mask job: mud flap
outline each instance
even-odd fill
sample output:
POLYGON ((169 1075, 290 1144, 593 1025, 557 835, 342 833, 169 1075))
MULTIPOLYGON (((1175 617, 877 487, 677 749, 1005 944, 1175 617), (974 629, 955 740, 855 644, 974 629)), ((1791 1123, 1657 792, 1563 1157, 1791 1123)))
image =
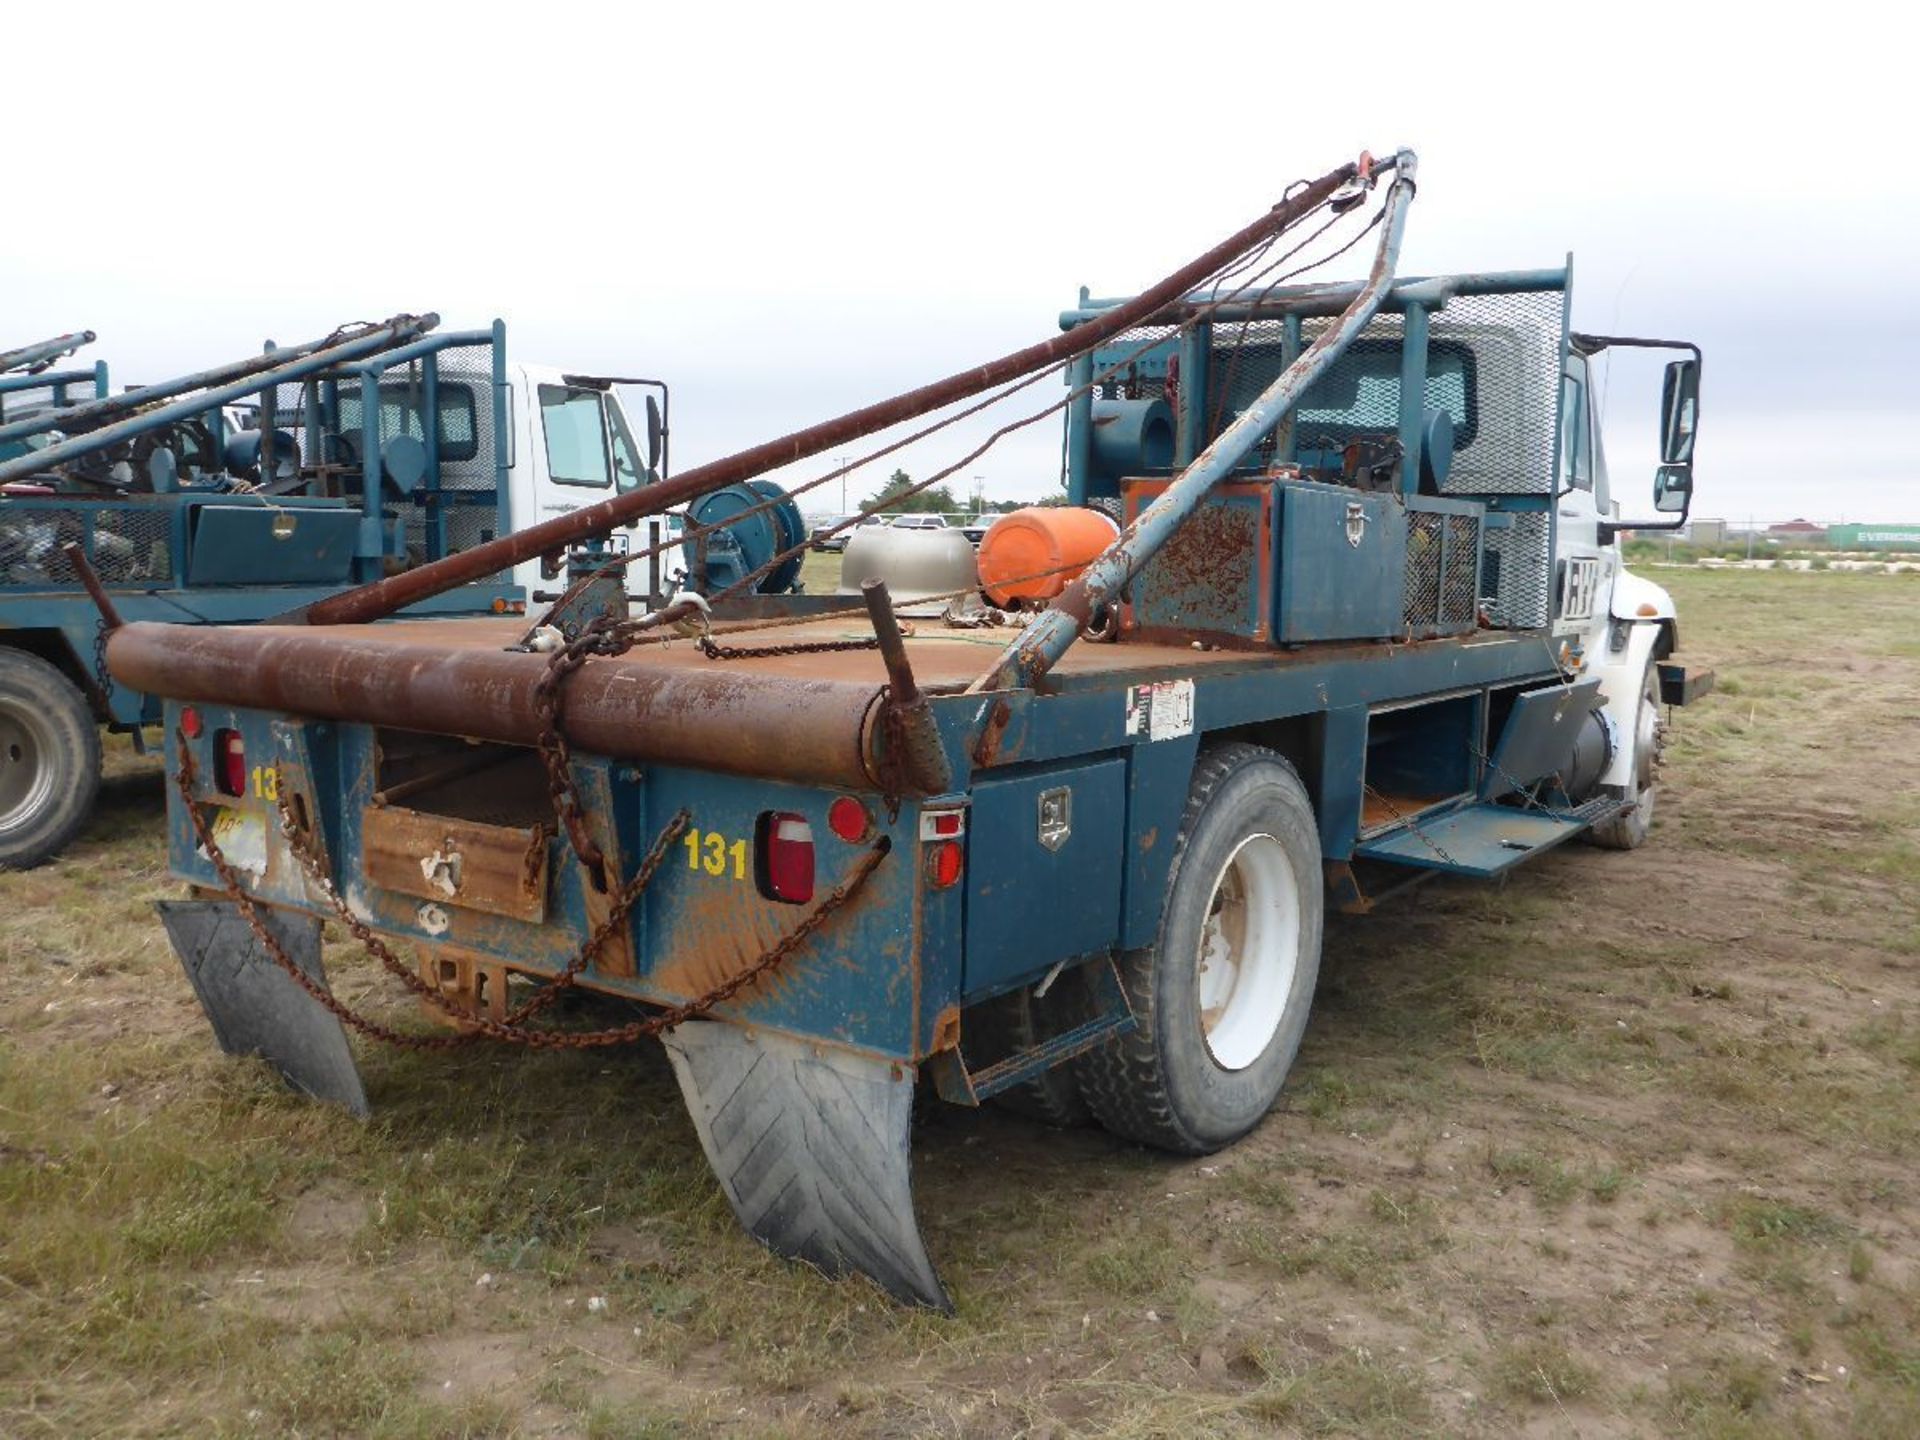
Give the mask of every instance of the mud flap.
MULTIPOLYGON (((293 982, 264 948, 232 901, 156 901, 156 908, 222 1049, 230 1055, 262 1055, 292 1086, 318 1099, 338 1103, 364 1119, 371 1111, 341 1022, 293 982)), ((310 977, 325 986, 319 919, 262 907, 260 915, 296 964, 310 977)))
POLYGON ((662 1037, 708 1159, 743 1227, 777 1254, 809 1263, 832 1277, 862 1272, 900 1301, 950 1313, 953 1307, 926 1254, 912 1207, 909 1143, 913 1085, 909 1068, 723 1023, 694 1021, 662 1037))

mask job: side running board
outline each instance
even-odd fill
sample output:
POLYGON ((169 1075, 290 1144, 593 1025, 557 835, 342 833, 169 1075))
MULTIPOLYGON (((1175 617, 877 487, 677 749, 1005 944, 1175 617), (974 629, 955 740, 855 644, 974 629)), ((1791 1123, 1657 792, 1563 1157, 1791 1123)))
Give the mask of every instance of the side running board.
POLYGON ((777 1254, 807 1262, 833 1277, 863 1272, 895 1298, 950 1314, 953 1306, 926 1253, 913 1211, 910 1180, 909 1136, 914 1085, 912 1068, 720 1022, 692 1021, 662 1037, 709 1161, 742 1227, 777 1254))

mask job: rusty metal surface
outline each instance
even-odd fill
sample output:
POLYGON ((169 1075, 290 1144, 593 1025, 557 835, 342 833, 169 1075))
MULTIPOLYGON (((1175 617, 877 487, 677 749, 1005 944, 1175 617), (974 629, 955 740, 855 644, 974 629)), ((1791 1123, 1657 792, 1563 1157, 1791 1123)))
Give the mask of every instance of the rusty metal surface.
POLYGON ((948 790, 953 778, 941 747, 937 727, 926 700, 919 690, 884 580, 876 577, 865 580, 861 588, 888 677, 886 697, 881 716, 882 752, 878 759, 890 805, 909 786, 929 795, 948 790))
POLYGON ((1328 326, 1294 362, 1221 432, 1198 458, 1175 476, 1165 492, 1121 531, 1112 543, 1012 640, 995 662, 971 687, 976 691, 1035 685, 1068 652, 1091 619, 1125 592, 1126 587, 1203 500, 1292 409, 1299 396, 1345 349, 1377 312, 1390 285, 1401 242, 1407 209, 1415 193, 1416 157, 1402 149, 1393 162, 1395 177, 1379 215, 1381 235, 1366 283, 1337 322, 1328 326))
MULTIPOLYGON (((136 621, 116 630, 108 642, 108 664, 119 681, 171 699, 286 711, 316 718, 351 720, 527 745, 540 733, 532 694, 545 671, 545 656, 507 651, 522 625, 515 619, 473 618, 325 630, 296 627, 186 627, 136 621)), ((689 644, 643 647, 586 665, 569 684, 568 738, 584 751, 621 758, 677 761, 732 774, 765 775, 869 788, 855 735, 888 675, 878 651, 772 655, 716 664, 689 644)), ((1203 649, 1175 640, 1155 644, 1131 636, 1117 644, 1077 647, 1050 674, 1062 691, 1124 684, 1150 677, 1239 668, 1288 668, 1337 660, 1390 658, 1408 647, 1373 643, 1318 645, 1292 651, 1203 649)), ((936 695, 962 689, 1001 643, 995 634, 924 629, 905 640, 920 689, 936 695)), ((829 616, 784 633, 801 638, 859 634, 844 619, 829 616)), ((1421 648, 1460 644, 1440 639, 1421 648)))
POLYGON ((362 823, 363 870, 368 883, 419 898, 540 924, 546 916, 548 829, 539 826, 524 828, 488 825, 391 806, 366 809, 362 823))
POLYGON ((719 488, 818 455, 1094 349, 1179 298, 1251 249, 1315 210, 1360 171, 1350 162, 1295 190, 1258 219, 1126 303, 1070 331, 954 375, 685 472, 676 478, 631 492, 315 604, 304 617, 312 624, 356 623, 381 618, 421 600, 649 514, 658 513, 719 488))
MULTIPOLYGON (((370 629, 328 633, 276 627, 197 627, 139 624, 121 627, 108 642, 109 665, 123 683, 174 699, 284 711, 308 717, 360 721, 517 744, 533 744, 541 731, 534 694, 548 662, 544 655, 508 652, 486 643, 458 644, 454 625, 429 624, 404 637, 370 629)), ((827 784, 862 786, 867 781, 858 746, 860 723, 879 685, 791 672, 777 684, 747 665, 714 665, 687 646, 669 652, 647 651, 586 666, 570 681, 565 726, 571 743, 596 755, 669 761, 735 774, 775 775, 827 784)))
POLYGON ((87 559, 84 549, 79 543, 70 542, 60 547, 101 616, 101 620, 109 630, 118 628, 123 622, 97 573, 87 559))

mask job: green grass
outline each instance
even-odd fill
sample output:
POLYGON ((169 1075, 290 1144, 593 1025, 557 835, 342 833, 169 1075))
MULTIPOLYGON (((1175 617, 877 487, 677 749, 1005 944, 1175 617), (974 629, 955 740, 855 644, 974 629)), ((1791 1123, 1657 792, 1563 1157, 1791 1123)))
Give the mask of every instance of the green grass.
MULTIPOLYGON (((220 1435, 981 1435, 1208 1436, 1583 1433, 1908 1436, 1920 1432, 1920 1310, 1904 1242, 1920 1223, 1920 1110, 1912 1101, 1920 1059, 1920 789, 1903 757, 1920 725, 1919 588, 1905 577, 1658 571, 1679 597, 1687 658, 1719 670, 1721 694, 1677 716, 1653 844, 1627 857, 1570 846, 1494 887, 1438 880, 1366 917, 1331 922, 1315 1016, 1281 1109, 1243 1143, 1212 1158, 1173 1159, 995 1114, 935 1110, 916 1135, 917 1211, 959 1311, 950 1321, 901 1311, 864 1283, 832 1284, 743 1238, 710 1176, 661 1054, 359 1053, 377 1114, 368 1124, 288 1094, 260 1065, 217 1054, 148 907, 176 890, 164 873, 158 771, 117 744, 103 807, 69 857, 35 873, 0 875, 0 1433, 220 1435)), ((351 945, 330 944, 327 963, 339 989, 411 1025, 419 1021, 351 945)), ((809 588, 831 588, 832 560, 808 562, 809 588)))

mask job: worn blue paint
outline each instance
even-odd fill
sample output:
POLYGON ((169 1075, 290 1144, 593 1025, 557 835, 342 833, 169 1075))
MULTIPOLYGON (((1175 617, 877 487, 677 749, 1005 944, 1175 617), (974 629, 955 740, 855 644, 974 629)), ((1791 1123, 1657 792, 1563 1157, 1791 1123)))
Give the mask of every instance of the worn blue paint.
POLYGON ((1280 502, 1275 566, 1278 579, 1271 602, 1274 639, 1284 644, 1393 636, 1402 630, 1407 536, 1406 513, 1392 496, 1360 493, 1353 488, 1304 482, 1284 482, 1275 486, 1280 502))
MULTIPOLYGON (((1163 546, 1214 484, 1229 475, 1290 412, 1299 397, 1332 364, 1373 317, 1390 283, 1414 189, 1415 160, 1411 152, 1401 151, 1384 209, 1385 217, 1371 279, 1298 361, 1290 366, 1183 471, 1160 499, 1142 513, 1076 582, 1095 607, 1119 593, 1147 559, 1163 546)), ((1047 672, 1079 637, 1082 620, 1063 608, 1043 610, 1008 646, 980 688, 993 689, 1033 683, 1047 672)))
MULTIPOLYGON (((123 619, 191 623, 247 623, 281 615, 325 598, 353 579, 375 578, 406 543, 403 521, 382 516, 377 445, 355 498, 266 497, 170 481, 150 495, 15 497, 0 501, 0 514, 16 524, 44 513, 49 532, 75 538, 108 587, 123 619), (104 554, 103 541, 112 534, 129 541, 133 559, 104 554)), ((487 346, 491 352, 495 417, 494 487, 443 491, 438 487, 439 426, 422 425, 432 467, 426 487, 442 503, 429 506, 431 555, 444 551, 447 515, 454 506, 492 506, 497 534, 510 527, 507 471, 510 461, 504 324, 496 320, 491 328, 436 333, 367 358, 374 336, 322 351, 310 346, 290 353, 288 363, 62 443, 75 454, 176 419, 201 417, 224 449, 227 434, 220 397, 271 399, 273 385, 304 380, 325 433, 338 432, 339 368, 321 372, 321 355, 364 361, 349 371, 375 397, 381 373, 417 360, 430 413, 437 416, 438 356, 452 348, 487 346)), ((0 582, 0 642, 46 652, 89 681, 98 718, 119 729, 155 723, 159 704, 97 675, 93 656, 100 618, 76 578, 54 581, 16 564, 0 582)), ((521 597, 512 585, 483 581, 413 608, 414 615, 486 612, 521 597)), ((86 377, 105 406, 71 406, 64 416, 125 408, 129 396, 106 398, 105 362, 87 372, 0 378, 0 392, 86 377)), ((229 366, 143 388, 135 397, 165 398, 236 369, 229 366)), ((16 465, 44 466, 61 446, 20 457, 16 465)), ((378 434, 378 403, 363 407, 364 433, 378 434)), ((34 417, 18 422, 23 434, 57 422, 34 417)), ((19 439, 0 445, 0 457, 26 446, 19 439)))
POLYGON ((1472 805, 1439 815, 1423 816, 1418 822, 1362 844, 1355 853, 1364 858, 1483 879, 1491 878, 1580 834, 1593 823, 1589 817, 1495 805, 1472 805))
MULTIPOLYGON (((1409 638, 1402 624, 1406 517, 1426 510, 1498 524, 1551 507, 1551 496, 1436 498, 1417 494, 1417 447, 1425 425, 1425 318, 1455 296, 1565 287, 1564 269, 1398 281, 1369 295, 1356 286, 1294 287, 1221 317, 1281 320, 1287 378, 1209 447, 1208 335, 1184 334, 1136 359, 1143 394, 1179 356, 1174 465, 1188 469, 1190 506, 1220 514, 1237 505, 1257 517, 1246 585, 1236 589, 1157 572, 1152 553, 1179 518, 1141 529, 1131 601, 1141 625, 1217 631, 1246 649, 1162 650, 1157 666, 1002 667, 998 687, 927 695, 953 791, 888 812, 878 795, 860 796, 892 848, 857 905, 830 923, 774 979, 722 1007, 723 1017, 906 1063, 952 1054, 961 1005, 1039 980, 1060 962, 1154 943, 1200 746, 1232 737, 1274 746, 1297 765, 1316 805, 1323 855, 1336 868, 1357 856, 1421 868, 1440 861, 1411 826, 1378 822, 1363 835, 1363 775, 1413 796, 1421 831, 1445 830, 1452 869, 1489 874, 1589 825, 1599 810, 1548 814, 1474 804, 1490 713, 1523 717, 1547 702, 1507 696, 1557 685, 1558 673, 1538 631, 1409 638), (1248 474, 1256 442, 1271 433, 1279 462, 1297 455, 1288 408, 1340 342, 1306 354, 1301 319, 1351 313, 1339 330, 1356 332, 1374 303, 1407 316, 1396 427, 1408 454, 1398 495, 1248 474), (1128 688, 1158 679, 1194 682, 1193 730, 1158 740, 1127 732, 1128 688), (966 809, 966 874, 959 887, 934 889, 919 836, 922 810, 948 804, 966 809), (1072 836, 1056 851, 1038 844, 1038 795, 1059 784, 1073 787, 1072 836), (1358 544, 1349 539, 1348 506, 1359 506, 1358 544)), ((574 771, 618 876, 630 874, 662 825, 684 805, 701 834, 722 837, 723 874, 678 841, 629 925, 635 973, 589 972, 595 988, 659 1004, 691 999, 749 962, 805 911, 762 895, 756 876, 732 871, 733 842, 753 842, 768 813, 800 815, 815 837, 817 892, 843 877, 862 847, 835 839, 825 819, 835 791, 580 755, 574 771)), ((595 899, 564 838, 549 842, 549 920, 537 925, 448 906, 444 934, 429 933, 418 900, 367 883, 359 822, 376 784, 373 730, 251 715, 216 718, 202 705, 209 730, 227 722, 269 737, 312 787, 335 872, 380 930, 406 940, 437 941, 539 976, 558 972, 590 929, 595 899)), ((1069 401, 1064 445, 1069 494, 1076 502, 1116 491, 1126 465, 1100 461, 1095 421, 1119 412, 1085 394, 1069 401)), ((972 1096, 1026 1077, 1058 1056, 1035 1052, 982 1079, 962 1069, 941 1076, 942 1092, 972 1096)), ((312 910, 314 902, 280 853, 258 890, 274 902, 312 910)), ((174 872, 203 885, 212 880, 177 811, 171 822, 174 872)), ((1067 383, 1080 388, 1119 351, 1074 362, 1067 383)), ((1053 620, 1022 637, 1056 655, 1066 644, 1053 620)), ((508 427, 494 431, 503 479, 508 427)), ((1082 294, 1076 321, 1105 308, 1082 294)), ((1164 477, 1141 488, 1141 497, 1173 488, 1164 477)))
MULTIPOLYGON (((1130 587, 1129 625, 1134 628, 1230 635, 1252 640, 1271 639, 1276 599, 1272 584, 1278 561, 1280 529, 1275 522, 1279 487, 1269 484, 1237 484, 1220 487, 1196 506, 1191 520, 1158 556, 1144 565, 1130 587)), ((1129 521, 1165 493, 1166 483, 1144 482, 1127 488, 1129 521)))
POLYGON ((1135 743, 1125 753, 1128 765, 1126 845, 1123 870, 1121 950, 1136 949, 1155 942, 1165 899, 1167 875, 1175 852, 1201 736, 1197 733, 1153 743, 1135 743))
POLYGON ((1127 781, 1127 762, 1118 755, 1071 762, 1001 769, 979 776, 972 787, 970 829, 983 838, 972 850, 967 876, 964 1000, 987 996, 1027 980, 1035 969, 1112 947, 1119 937, 1127 781), (1064 792, 1070 811, 1069 831, 1054 849, 1042 843, 1037 820, 1040 798, 1064 792))

